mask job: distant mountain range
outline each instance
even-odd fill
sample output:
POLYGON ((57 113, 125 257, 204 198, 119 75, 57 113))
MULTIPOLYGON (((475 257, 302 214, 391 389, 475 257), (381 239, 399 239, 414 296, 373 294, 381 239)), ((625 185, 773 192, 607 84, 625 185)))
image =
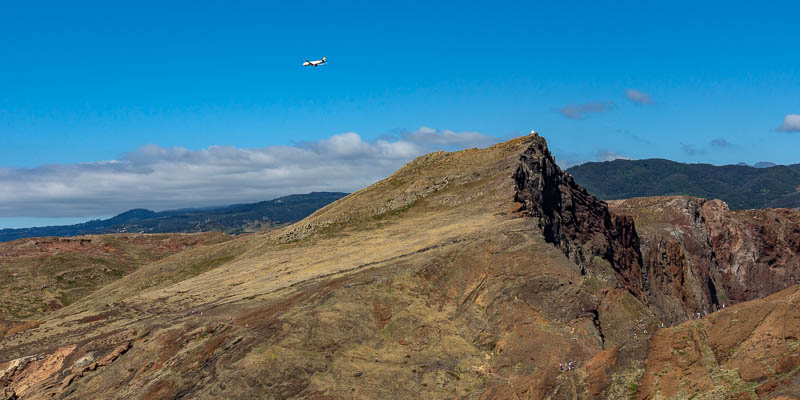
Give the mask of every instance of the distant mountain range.
POLYGON ((708 164, 686 164, 663 159, 646 159, 644 160, 616 160, 608 162, 592 162, 572 167, 567 170, 574 178, 577 183, 585 187, 594 195, 605 200, 649 196, 676 195, 686 195, 711 199, 720 199, 728 203, 731 209, 780 208, 800 208, 800 164, 768 166, 772 163, 761 162, 754 166, 740 165, 715 166, 708 164))
POLYGON ((298 221, 304 218, 320 208, 347 195, 347 193, 331 192, 313 192, 309 194, 291 195, 267 201, 210 208, 173 210, 158 212, 145 209, 133 209, 106 220, 95 220, 73 225, 55 226, 0 230, 0 242, 30 237, 59 236, 69 236, 128 232, 139 233, 159 233, 219 231, 232 234, 258 231, 298 221))

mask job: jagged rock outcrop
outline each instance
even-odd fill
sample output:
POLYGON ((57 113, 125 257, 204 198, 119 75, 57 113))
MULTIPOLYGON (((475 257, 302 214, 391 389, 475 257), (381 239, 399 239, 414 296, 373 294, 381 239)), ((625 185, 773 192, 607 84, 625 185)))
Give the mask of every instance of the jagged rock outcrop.
POLYGON ((800 282, 800 212, 783 209, 774 209, 731 211, 725 203, 719 200, 708 200, 689 197, 654 197, 632 199, 609 202, 613 213, 634 217, 640 237, 642 252, 651 287, 651 303, 663 313, 667 321, 676 322, 712 312, 726 305, 761 298, 800 282))
POLYGON ((584 188, 576 184, 570 175, 563 172, 555 162, 546 145, 544 138, 535 135, 530 146, 522 153, 519 165, 514 174, 516 189, 515 200, 523 204, 522 209, 538 220, 538 226, 547 241, 556 245, 574 262, 584 269, 596 264, 595 256, 607 262, 619 276, 625 287, 641 299, 647 301, 647 273, 642 268, 642 258, 639 252, 639 239, 631 217, 613 215, 609 212, 607 204, 590 195, 584 188))

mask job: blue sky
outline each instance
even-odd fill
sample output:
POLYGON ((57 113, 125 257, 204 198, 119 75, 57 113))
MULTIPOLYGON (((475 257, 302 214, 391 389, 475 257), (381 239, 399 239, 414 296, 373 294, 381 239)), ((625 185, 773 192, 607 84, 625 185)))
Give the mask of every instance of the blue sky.
POLYGON ((274 2, 3 2, 0 6, 0 182, 0 227, 23 226, 63 218, 109 216, 135 205, 153 209, 220 204, 270 198, 297 189, 352 190, 379 178, 423 150, 481 145, 522 134, 534 128, 545 136, 562 165, 619 157, 668 159, 719 164, 767 160, 778 163, 800 163, 800 102, 799 5, 795 2, 580 2, 558 5, 524 2, 274 2), (238 191, 221 182, 236 170, 256 175, 259 169, 230 156, 253 160, 286 148, 304 150, 304 158, 351 172, 329 182, 296 165, 297 176, 269 164, 275 174, 308 185, 285 185, 279 180, 264 181, 238 191), (220 165, 220 153, 236 168, 188 176, 178 173, 202 165, 220 165), (327 56, 330 64, 314 69, 300 67, 302 60, 327 56), (322 146, 346 142, 362 152, 340 148, 335 156, 322 146), (359 163, 379 160, 383 168, 362 170, 359 163), (126 201, 131 190, 143 195, 126 201), (85 181, 70 181, 76 175, 86 176, 85 181))

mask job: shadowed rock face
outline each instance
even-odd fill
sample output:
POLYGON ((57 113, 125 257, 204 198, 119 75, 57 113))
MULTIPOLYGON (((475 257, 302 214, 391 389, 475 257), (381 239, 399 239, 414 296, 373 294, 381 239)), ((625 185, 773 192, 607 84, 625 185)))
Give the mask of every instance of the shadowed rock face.
POLYGON ((0 384, 6 397, 84 399, 100 393, 123 399, 179 398, 442 399, 651 399, 664 398, 724 399, 765 393, 770 396, 797 394, 800 325, 796 322, 797 288, 791 288, 765 299, 738 304, 703 319, 659 330, 661 307, 674 304, 685 315, 683 296, 692 290, 667 292, 674 284, 648 289, 645 271, 656 271, 639 252, 639 237, 630 217, 615 215, 557 168, 542 137, 531 135, 485 149, 424 155, 387 178, 328 206, 295 225, 269 233, 239 238, 212 246, 195 248, 146 266, 84 298, 47 316, 39 324, 9 335, 0 343, 0 384), (690 387, 683 387, 684 369, 698 372, 690 387))
POLYGON ((791 210, 778 209, 730 211, 724 202, 686 197, 656 197, 611 201, 612 212, 633 217, 642 238, 641 247, 651 285, 651 303, 663 313, 668 321, 682 321, 699 313, 704 315, 718 309, 724 304, 728 305, 763 297, 800 282, 800 214, 791 210))
POLYGON ((583 268, 592 268, 594 257, 598 257, 608 263, 618 275, 624 286, 640 299, 646 301, 647 280, 646 273, 642 268, 642 258, 639 252, 639 239, 631 217, 612 215, 608 210, 607 204, 598 200, 583 188, 575 183, 571 176, 561 171, 553 159, 542 138, 538 137, 521 155, 519 165, 514 175, 517 190, 515 199, 523 204, 523 210, 538 220, 538 226, 547 242, 555 244, 574 262, 583 268))

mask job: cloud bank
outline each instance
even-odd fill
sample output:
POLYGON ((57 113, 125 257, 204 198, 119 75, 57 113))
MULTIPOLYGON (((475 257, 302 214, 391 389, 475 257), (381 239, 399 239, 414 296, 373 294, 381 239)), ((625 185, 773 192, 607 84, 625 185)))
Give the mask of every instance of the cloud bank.
POLYGON ((780 126, 779 130, 785 132, 800 132, 800 114, 787 114, 782 125, 780 126))
POLYGON ((291 146, 272 146, 260 148, 241 148, 230 146, 212 146, 202 150, 146 145, 115 160, 73 164, 45 165, 30 169, 0 168, 0 217, 85 217, 99 215, 112 215, 133 208, 145 208, 159 210, 261 201, 289 194, 316 191, 354 191, 382 179, 413 158, 434 150, 486 146, 500 140, 477 132, 439 131, 424 127, 392 140, 366 141, 354 132, 342 133, 322 140, 291 146))
POLYGON ((597 113, 601 113, 611 109, 615 106, 613 102, 608 101, 606 102, 593 102, 581 104, 567 105, 555 111, 560 113, 565 117, 571 119, 583 119, 586 114, 597 113))
POLYGON ((626 92, 626 97, 630 100, 637 103, 651 105, 652 101, 651 95, 644 92, 632 89, 628 89, 626 92))

